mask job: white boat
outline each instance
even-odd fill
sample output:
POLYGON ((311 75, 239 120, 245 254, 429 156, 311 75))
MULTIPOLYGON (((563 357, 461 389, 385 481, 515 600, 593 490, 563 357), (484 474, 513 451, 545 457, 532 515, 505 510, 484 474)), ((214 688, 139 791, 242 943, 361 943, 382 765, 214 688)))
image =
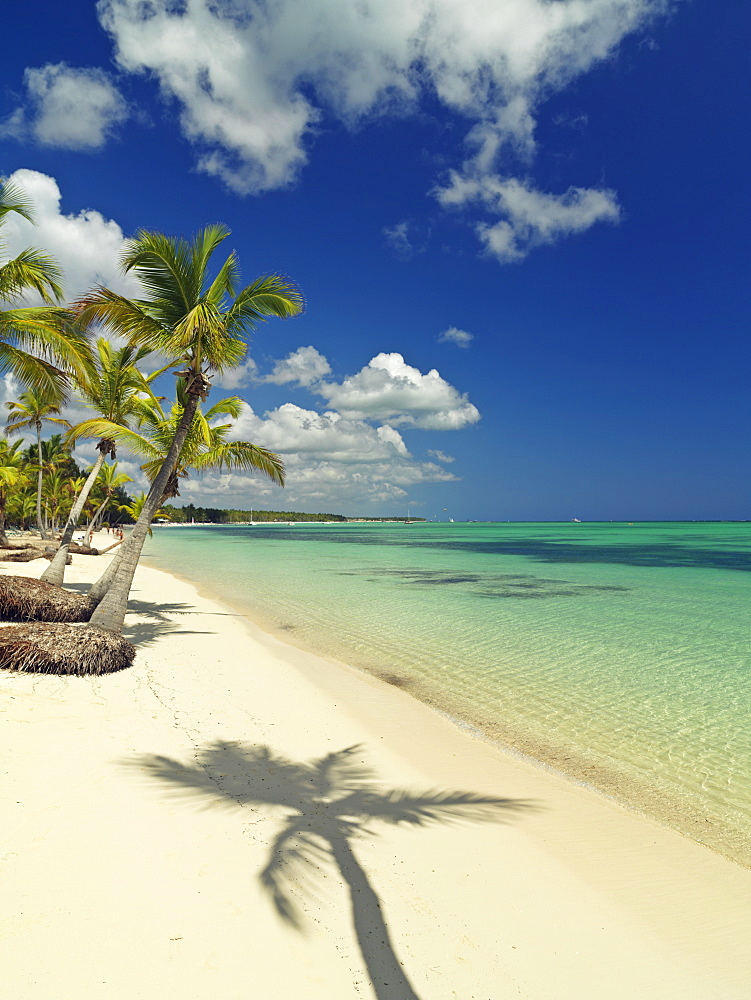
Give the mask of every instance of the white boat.
POLYGON ((580 519, 576 518, 572 518, 571 521, 571 523, 582 523, 580 519))

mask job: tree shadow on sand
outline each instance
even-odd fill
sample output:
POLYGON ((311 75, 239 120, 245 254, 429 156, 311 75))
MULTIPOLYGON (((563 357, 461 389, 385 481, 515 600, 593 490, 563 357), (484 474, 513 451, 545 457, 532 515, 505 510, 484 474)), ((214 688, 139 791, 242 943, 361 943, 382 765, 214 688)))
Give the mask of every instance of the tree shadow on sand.
POLYGON ((302 764, 285 759, 264 746, 215 743, 199 749, 195 768, 164 757, 148 756, 131 763, 154 777, 219 803, 230 801, 242 806, 270 807, 281 812, 282 826, 272 845, 268 862, 258 876, 281 919, 300 931, 304 925, 303 914, 290 889, 298 890, 329 862, 334 862, 349 892, 354 932, 377 1000, 420 1000, 395 954, 381 902, 367 874, 356 857, 350 842, 373 834, 376 823, 421 827, 436 823, 489 821, 502 822, 534 806, 529 802, 458 792, 429 791, 423 794, 379 788, 375 773, 362 761, 363 747, 355 745, 302 764))

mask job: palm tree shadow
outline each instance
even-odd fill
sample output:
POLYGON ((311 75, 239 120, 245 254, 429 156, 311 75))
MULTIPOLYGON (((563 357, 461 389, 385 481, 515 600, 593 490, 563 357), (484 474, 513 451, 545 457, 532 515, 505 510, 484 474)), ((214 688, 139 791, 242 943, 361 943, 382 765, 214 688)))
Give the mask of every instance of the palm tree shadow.
POLYGON ((153 620, 130 625, 127 621, 122 630, 123 636, 136 646, 140 647, 152 645, 161 638, 174 632, 179 629, 181 635, 190 635, 207 634, 198 630, 187 630, 167 620, 163 621, 153 620))
POLYGON ((274 753, 270 748, 231 743, 213 743, 198 749, 196 766, 187 766, 168 758, 149 755, 127 763, 162 781, 205 798, 209 802, 270 807, 282 811, 282 826, 272 845, 269 858, 259 877, 281 919, 300 931, 304 926, 303 914, 290 888, 299 889, 329 862, 333 861, 348 889, 356 938, 377 1000, 420 1000, 395 953, 379 896, 351 847, 352 840, 374 834, 373 823, 425 827, 434 823, 508 821, 512 816, 536 808, 528 801, 477 795, 472 793, 429 791, 423 794, 378 788, 375 773, 362 761, 363 747, 358 744, 309 762, 296 763, 274 753))

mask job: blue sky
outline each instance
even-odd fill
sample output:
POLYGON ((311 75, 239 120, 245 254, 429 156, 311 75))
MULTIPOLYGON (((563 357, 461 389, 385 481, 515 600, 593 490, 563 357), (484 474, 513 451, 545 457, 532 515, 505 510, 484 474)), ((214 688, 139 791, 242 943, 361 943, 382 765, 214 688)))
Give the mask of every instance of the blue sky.
POLYGON ((246 280, 275 269, 294 277, 308 299, 304 317, 267 324, 252 338, 251 363, 224 387, 248 400, 235 434, 283 452, 290 474, 285 492, 244 476, 216 476, 187 484, 182 497, 197 504, 306 510, 466 519, 708 519, 749 517, 748 432, 748 42, 751 12, 736 0, 555 0, 339 0, 107 1, 72 5, 30 0, 7 13, 0 114, 0 174, 22 183, 37 203, 37 228, 11 227, 9 252, 31 242, 50 248, 66 268, 71 296, 98 280, 132 293, 115 266, 120 241, 140 227, 184 235, 213 220, 229 224, 246 280))

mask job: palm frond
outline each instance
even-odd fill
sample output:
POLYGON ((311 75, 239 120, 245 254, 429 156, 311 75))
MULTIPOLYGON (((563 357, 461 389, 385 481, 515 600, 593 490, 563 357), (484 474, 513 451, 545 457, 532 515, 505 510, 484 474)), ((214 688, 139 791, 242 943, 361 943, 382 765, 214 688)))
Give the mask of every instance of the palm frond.
POLYGON ((11 340, 21 349, 39 354, 45 360, 80 378, 85 378, 90 371, 93 361, 88 334, 73 320, 73 314, 68 310, 54 307, 44 306, 11 309, 0 312, 0 337, 5 340, 11 340))
POLYGON ((226 225, 219 223, 213 223, 205 226, 196 233, 191 242, 190 248, 191 254, 191 265, 190 270, 193 301, 197 300, 203 295, 210 258, 218 247, 230 234, 230 230, 226 225))
POLYGON ((210 421, 220 415, 228 415, 236 419, 240 416, 242 409, 245 404, 241 398, 236 396, 223 398, 214 404, 206 411, 205 416, 206 420, 210 421))
POLYGON ((233 470, 250 472, 255 471, 261 472, 274 482, 283 487, 285 483, 285 467, 282 458, 277 454, 248 442, 231 442, 214 445, 206 452, 194 456, 191 463, 198 472, 211 471, 233 470))
POLYGON ((65 373, 53 365, 22 350, 10 344, 0 341, 0 374, 11 372, 16 375, 21 382, 37 391, 63 395, 67 392, 68 383, 65 373))
POLYGON ((103 418, 93 418, 82 422, 73 427, 66 436, 66 441, 77 441, 84 437, 94 437, 104 439, 111 439, 141 458, 156 459, 161 460, 162 456, 156 447, 144 436, 122 425, 103 418))
POLYGON ((0 221, 8 214, 12 212, 21 216, 30 222, 34 222, 32 205, 22 188, 13 182, 5 179, 0 179, 0 221))
POLYGON ((207 290, 205 296, 207 300, 215 304, 217 308, 221 307, 225 296, 234 296, 236 287, 239 280, 239 267, 235 251, 232 251, 223 264, 214 280, 207 290))
POLYGON ((123 270, 135 272, 148 295, 151 303, 158 309, 160 316, 172 324, 193 303, 190 269, 191 265, 190 245, 183 239, 172 238, 158 232, 140 230, 133 239, 127 242, 121 256, 123 270))
POLYGON ((259 278, 240 292, 226 315, 227 329, 233 332, 252 329, 269 316, 276 316, 280 318, 288 318, 300 314, 304 308, 304 299, 299 289, 293 282, 278 275, 273 274, 259 278))
POLYGON ((37 292, 46 304, 50 304, 63 298, 62 279, 62 271, 58 264, 47 254, 34 248, 27 248, 0 267, 0 300, 9 301, 29 291, 37 292))
POLYGON ((94 290, 76 301, 73 308, 80 322, 87 325, 96 323, 137 342, 151 351, 161 351, 165 342, 166 332, 163 326, 151 315, 149 303, 139 300, 126 298, 102 286, 97 286, 94 290))

